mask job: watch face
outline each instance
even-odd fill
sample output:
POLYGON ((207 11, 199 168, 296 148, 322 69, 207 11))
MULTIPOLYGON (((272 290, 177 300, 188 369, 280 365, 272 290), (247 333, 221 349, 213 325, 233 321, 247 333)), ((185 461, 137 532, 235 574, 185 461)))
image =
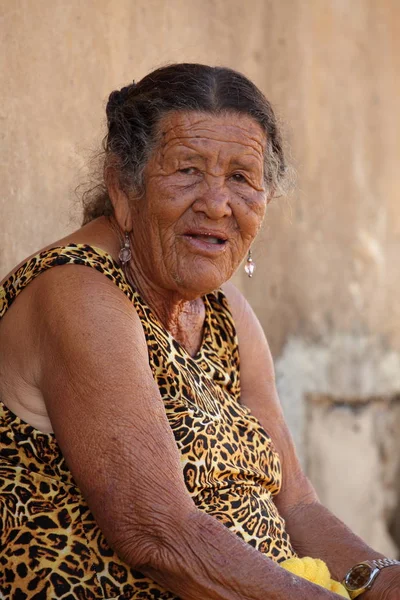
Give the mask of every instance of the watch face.
POLYGON ((346 586, 350 591, 355 590, 366 587, 370 582, 371 576, 374 570, 374 569, 367 564, 359 564, 352 568, 350 572, 346 575, 345 582, 346 586))

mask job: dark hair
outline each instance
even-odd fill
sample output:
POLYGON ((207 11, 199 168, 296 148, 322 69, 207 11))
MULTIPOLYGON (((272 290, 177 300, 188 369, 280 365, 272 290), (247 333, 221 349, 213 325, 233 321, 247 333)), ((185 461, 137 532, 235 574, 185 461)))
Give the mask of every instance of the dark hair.
MULTIPOLYGON (((147 161, 158 140, 158 123, 168 113, 174 111, 196 111, 214 114, 223 112, 242 113, 249 115, 260 124, 267 136, 264 170, 265 184, 275 194, 284 192, 284 184, 287 168, 283 152, 281 136, 275 115, 269 102, 258 88, 245 76, 231 69, 222 67, 212 67, 200 64, 181 63, 167 66, 157 69, 146 76, 138 83, 134 82, 118 91, 114 91, 110 94, 106 109, 108 132, 103 141, 103 165, 106 169, 113 164, 117 169, 120 184, 123 189, 134 190, 139 194, 144 190, 143 172, 147 161)), ((97 217, 112 214, 112 207, 103 178, 101 183, 85 193, 83 197, 84 213, 83 223, 85 224, 97 217)))

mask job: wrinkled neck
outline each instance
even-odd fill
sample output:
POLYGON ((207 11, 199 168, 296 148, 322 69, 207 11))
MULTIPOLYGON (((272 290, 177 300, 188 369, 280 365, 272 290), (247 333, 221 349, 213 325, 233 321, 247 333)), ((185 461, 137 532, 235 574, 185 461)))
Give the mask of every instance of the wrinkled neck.
MULTIPOLYGON (((178 289, 168 289, 158 284, 153 272, 140 259, 140 249, 131 248, 132 252, 131 258, 124 268, 126 278, 138 293, 164 327, 191 355, 195 354, 201 345, 205 316, 205 307, 202 297, 185 297, 184 292, 178 289)), ((114 238, 116 253, 123 245, 124 240, 120 229, 112 217, 109 221, 109 225, 114 233, 114 238)))
POLYGON ((196 354, 201 344, 205 317, 205 308, 202 297, 189 300, 174 290, 166 290, 159 287, 147 277, 133 257, 127 266, 125 272, 128 280, 134 287, 164 327, 192 356, 196 354))

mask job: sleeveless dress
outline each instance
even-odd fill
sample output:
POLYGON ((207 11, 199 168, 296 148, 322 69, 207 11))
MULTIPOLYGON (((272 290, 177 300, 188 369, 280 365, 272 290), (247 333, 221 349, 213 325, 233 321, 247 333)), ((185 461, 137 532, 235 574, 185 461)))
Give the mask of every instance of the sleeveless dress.
MULTIPOLYGON (((47 250, 30 259, 11 275, 0 289, 0 320, 26 285, 42 272, 57 265, 73 264, 94 268, 114 282, 131 301, 141 320, 148 347, 149 364, 163 400, 167 417, 179 450, 186 486, 196 506, 219 520, 235 534, 278 563, 295 555, 283 522, 272 499, 281 487, 281 470, 279 457, 268 435, 259 422, 240 401, 240 374, 238 344, 234 325, 225 296, 220 290, 205 296, 205 324, 202 345, 193 359, 166 330, 134 289, 127 282, 118 264, 104 251, 84 245, 71 245, 47 250)), ((0 599, 29 600, 153 599, 170 600, 176 597, 152 580, 124 564, 107 544, 69 470, 53 433, 42 433, 20 419, 0 401, 0 599)))

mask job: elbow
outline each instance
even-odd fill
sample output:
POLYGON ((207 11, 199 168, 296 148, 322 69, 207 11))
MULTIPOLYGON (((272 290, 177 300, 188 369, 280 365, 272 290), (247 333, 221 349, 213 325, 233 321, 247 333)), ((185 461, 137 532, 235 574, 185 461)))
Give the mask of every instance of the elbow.
POLYGON ((156 532, 149 532, 135 533, 131 535, 124 534, 123 539, 115 540, 112 545, 119 558, 133 569, 145 574, 163 569, 168 560, 168 548, 165 542, 167 532, 156 531, 156 532))
POLYGON ((151 525, 138 531, 137 526, 132 534, 126 533, 112 544, 119 557, 132 568, 148 576, 154 577, 156 573, 165 574, 176 570, 176 566, 180 559, 184 560, 187 534, 190 530, 189 526, 193 519, 193 514, 186 517, 181 516, 178 523, 175 518, 172 523, 168 519, 158 520, 153 519, 151 525))

